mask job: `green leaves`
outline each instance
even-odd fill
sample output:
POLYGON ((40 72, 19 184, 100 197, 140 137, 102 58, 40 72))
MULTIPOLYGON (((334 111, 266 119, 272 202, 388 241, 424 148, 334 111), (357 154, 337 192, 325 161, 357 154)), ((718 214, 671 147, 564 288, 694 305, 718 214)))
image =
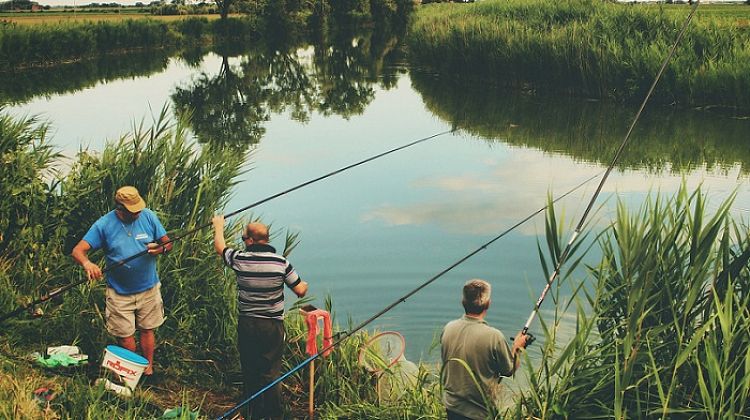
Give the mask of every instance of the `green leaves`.
MULTIPOLYGON (((566 315, 555 310, 553 321, 542 322, 546 340, 540 362, 522 408, 528 416, 582 418, 670 417, 677 415, 689 418, 733 418, 749 411, 750 367, 747 357, 750 353, 750 279, 746 268, 749 244, 747 230, 736 225, 729 216, 732 196, 710 215, 706 209, 706 200, 700 189, 690 193, 684 187, 672 198, 657 195, 633 212, 620 202, 615 223, 598 240, 602 253, 600 264, 590 268, 591 279, 569 279, 588 299, 579 303, 576 320, 576 336, 564 341, 553 333, 566 315), (711 288, 718 276, 724 279, 722 288, 711 288)), ((554 261, 559 240, 552 232, 557 232, 555 215, 547 215, 548 258, 554 261)))

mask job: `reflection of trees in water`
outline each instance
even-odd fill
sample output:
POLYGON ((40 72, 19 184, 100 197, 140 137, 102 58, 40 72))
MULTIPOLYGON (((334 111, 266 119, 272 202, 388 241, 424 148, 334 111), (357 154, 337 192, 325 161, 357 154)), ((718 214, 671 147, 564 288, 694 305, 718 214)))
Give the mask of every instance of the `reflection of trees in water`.
MULTIPOLYGON (((637 109, 609 103, 564 97, 544 97, 513 93, 499 88, 467 82, 454 78, 441 78, 415 70, 411 72, 412 85, 421 95, 428 108, 441 118, 472 134, 490 141, 498 141, 565 155, 600 164, 609 164, 621 142, 637 109)), ((620 168, 646 168, 654 171, 669 170, 691 170, 704 166, 710 169, 726 169, 738 164, 743 172, 750 171, 750 149, 747 145, 750 121, 698 111, 652 106, 647 107, 619 161, 620 168)))
POLYGON ((326 115, 338 115, 346 118, 361 114, 374 97, 374 85, 378 84, 385 89, 394 87, 397 75, 383 75, 383 70, 402 57, 397 51, 399 37, 369 34, 355 37, 342 35, 329 42, 321 42, 314 46, 303 45, 264 47, 242 53, 238 63, 231 65, 228 53, 223 52, 221 69, 217 76, 212 76, 202 73, 186 86, 177 87, 171 97, 177 110, 191 113, 193 129, 200 141, 219 145, 240 147, 257 143, 264 133, 263 123, 268 120, 271 113, 282 113, 288 111, 293 119, 303 122, 309 121, 311 114, 317 112, 326 115))
POLYGON ((224 56, 222 61, 221 70, 217 76, 211 77, 204 73, 195 78, 188 88, 176 88, 171 97, 178 111, 191 113, 191 127, 201 142, 211 138, 214 143, 225 145, 243 145, 257 143, 264 131, 260 123, 268 119, 268 115, 258 99, 262 93, 258 84, 248 83, 249 76, 238 71, 230 66, 228 58, 224 56))

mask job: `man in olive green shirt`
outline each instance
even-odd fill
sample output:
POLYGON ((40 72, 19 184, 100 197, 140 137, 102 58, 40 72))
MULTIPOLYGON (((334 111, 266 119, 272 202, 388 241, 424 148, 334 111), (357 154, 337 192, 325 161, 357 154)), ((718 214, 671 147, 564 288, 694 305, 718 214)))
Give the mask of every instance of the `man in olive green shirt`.
POLYGON ((462 303, 466 314, 461 318, 450 322, 444 327, 441 337, 441 353, 443 365, 442 383, 444 388, 443 398, 449 420, 483 420, 489 418, 490 412, 484 399, 483 394, 490 404, 495 404, 496 391, 502 378, 513 375, 520 363, 519 353, 526 347, 528 336, 519 333, 510 349, 502 332, 488 325, 484 319, 490 304, 491 285, 487 282, 479 279, 468 280, 464 286, 462 303), (460 361, 465 362, 471 370, 482 388, 481 391, 464 364, 460 361))

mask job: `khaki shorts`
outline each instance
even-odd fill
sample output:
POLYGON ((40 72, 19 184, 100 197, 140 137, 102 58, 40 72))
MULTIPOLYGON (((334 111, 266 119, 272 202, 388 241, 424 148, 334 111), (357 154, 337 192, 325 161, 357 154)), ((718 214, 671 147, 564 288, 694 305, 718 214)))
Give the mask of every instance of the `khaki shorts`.
POLYGON ((106 309, 105 314, 107 331, 115 337, 123 338, 133 336, 136 330, 153 330, 164 323, 164 309, 162 297, 160 291, 160 283, 150 289, 133 295, 120 295, 113 289, 107 286, 106 295, 106 309))

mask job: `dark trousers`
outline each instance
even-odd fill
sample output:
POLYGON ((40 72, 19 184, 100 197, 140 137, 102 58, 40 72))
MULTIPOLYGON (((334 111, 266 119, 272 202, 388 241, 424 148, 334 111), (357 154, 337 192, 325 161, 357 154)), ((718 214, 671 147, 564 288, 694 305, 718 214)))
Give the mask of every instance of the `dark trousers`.
MULTIPOLYGON (((248 398, 280 376, 281 370, 281 359, 284 347, 284 321, 240 316, 238 320, 238 343, 244 386, 244 393, 243 400, 248 398)), ((283 413, 281 402, 281 391, 278 383, 252 401, 248 406, 250 418, 256 419, 265 418, 281 418, 283 413)))

